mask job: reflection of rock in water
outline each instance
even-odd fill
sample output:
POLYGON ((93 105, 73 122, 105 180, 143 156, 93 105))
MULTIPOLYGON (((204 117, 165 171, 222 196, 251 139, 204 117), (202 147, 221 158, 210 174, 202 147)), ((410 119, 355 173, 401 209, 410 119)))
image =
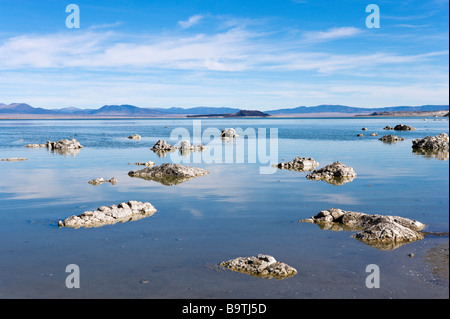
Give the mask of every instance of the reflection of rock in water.
POLYGON ((440 150, 422 149, 418 148, 416 149, 412 149, 412 153, 415 155, 423 156, 426 158, 433 158, 438 160, 442 160, 444 161, 448 159, 449 155, 449 151, 447 150, 440 150))
POLYGON ((166 186, 172 186, 181 184, 195 178, 196 177, 174 177, 154 176, 140 176, 136 175, 134 176, 129 174, 130 177, 133 177, 142 179, 150 181, 154 181, 166 186))
POLYGON ((173 150, 153 150, 153 151, 159 158, 163 158, 163 157, 167 156, 168 152, 169 153, 175 152, 174 148, 173 150))
POLYGON ((417 221, 402 217, 396 216, 380 215, 376 214, 372 215, 358 212, 345 211, 333 208, 328 210, 319 212, 316 216, 299 221, 315 223, 322 229, 326 229, 334 231, 360 231, 351 237, 353 237, 368 245, 381 250, 392 250, 407 243, 423 239, 425 235, 419 231, 425 227, 425 225, 417 221))
POLYGON ((80 149, 50 149, 48 150, 52 153, 63 155, 65 155, 76 156, 80 151, 80 149))
POLYGON ((178 164, 165 163, 161 165, 153 167, 147 167, 141 170, 131 171, 127 174, 130 176, 155 181, 168 186, 173 185, 177 185, 190 180, 196 177, 205 175, 210 173, 205 170, 195 167, 185 166, 178 164))

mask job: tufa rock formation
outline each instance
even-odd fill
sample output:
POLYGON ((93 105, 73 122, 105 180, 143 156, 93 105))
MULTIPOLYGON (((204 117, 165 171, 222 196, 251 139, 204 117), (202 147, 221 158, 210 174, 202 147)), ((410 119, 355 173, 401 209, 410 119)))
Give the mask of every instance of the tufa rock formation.
POLYGON ((271 278, 282 279, 293 276, 297 273, 296 269, 284 263, 276 261, 276 260, 273 256, 260 254, 258 256, 246 257, 238 257, 234 259, 222 262, 220 265, 230 270, 248 274, 258 277, 269 279, 271 278))
POLYGON ((398 137, 397 135, 385 135, 382 137, 378 139, 386 143, 395 143, 399 141, 403 141, 406 140, 402 137, 398 137))
POLYGON ((161 165, 153 167, 147 167, 141 170, 130 171, 128 175, 132 177, 136 177, 148 180, 152 180, 168 186, 173 185, 177 185, 192 179, 196 177, 208 174, 210 173, 200 168, 193 167, 180 165, 180 164, 165 163, 161 165))
POLYGON ((356 231, 360 231, 351 237, 353 237, 369 245, 382 250, 392 250, 406 243, 423 239, 424 235, 420 231, 426 226, 417 221, 402 217, 396 216, 382 215, 374 214, 372 215, 359 212, 346 211, 339 209, 333 208, 328 210, 322 211, 315 216, 308 219, 302 220, 299 222, 306 222, 317 223, 322 229, 356 231))
POLYGON ((65 227, 78 228, 82 227, 86 228, 97 227, 114 224, 120 222, 132 221, 151 216, 157 211, 149 202, 144 203, 137 201, 130 201, 127 203, 121 203, 118 205, 113 205, 109 207, 103 206, 99 207, 96 211, 87 211, 78 216, 74 215, 68 218, 63 221, 59 221, 58 224, 61 227, 65 227))
POLYGON ((428 136, 424 138, 420 139, 416 139, 412 141, 412 148, 416 149, 437 150, 448 150, 449 148, 449 138, 448 134, 444 133, 443 133, 432 137, 433 136, 428 136))
POLYGON ((276 167, 280 169, 284 169, 298 171, 311 171, 320 164, 313 159, 314 158, 302 157, 298 157, 289 162, 274 164, 273 167, 276 167))
POLYGON ((310 180, 314 180, 325 181, 331 184, 339 186, 352 181, 357 175, 352 167, 346 166, 342 163, 336 160, 335 162, 322 168, 315 170, 307 175, 306 174, 306 178, 310 180))

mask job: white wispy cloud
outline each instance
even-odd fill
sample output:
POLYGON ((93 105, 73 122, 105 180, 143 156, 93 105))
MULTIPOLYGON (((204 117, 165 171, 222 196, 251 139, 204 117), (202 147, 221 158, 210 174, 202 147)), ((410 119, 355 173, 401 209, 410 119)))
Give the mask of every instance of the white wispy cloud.
MULTIPOLYGON (((70 34, 29 35, 10 38, 0 44, 0 69, 7 70, 26 68, 61 68, 105 69, 124 70, 128 68, 182 70, 237 71, 262 70, 273 71, 291 71, 306 70, 321 73, 330 73, 341 70, 347 70, 397 64, 424 62, 436 56, 448 55, 448 51, 441 51, 418 54, 402 54, 385 52, 341 54, 308 50, 299 51, 288 43, 268 41, 261 41, 261 34, 255 33, 239 28, 235 28, 213 34, 200 34, 185 36, 166 36, 144 37, 129 41, 112 32, 104 33, 89 31, 84 33, 70 34)), ((357 34, 360 30, 352 28, 340 28, 321 32, 314 32, 314 38, 326 40, 357 34)))
MULTIPOLYGON (((448 99, 448 65, 443 62, 448 57, 449 51, 421 46, 419 50, 404 50, 400 47, 392 45, 373 50, 364 46, 365 37, 359 36, 365 31, 352 27, 341 27, 315 31, 304 31, 292 41, 293 37, 260 26, 261 22, 244 24, 221 16, 215 20, 220 27, 200 33, 174 31, 150 34, 126 34, 112 31, 96 30, 115 26, 102 26, 70 32, 43 34, 26 34, 19 36, 5 36, 0 39, 0 85, 3 102, 16 102, 20 100, 40 107, 65 107, 59 102, 67 99, 71 105, 95 107, 106 104, 133 104, 141 106, 185 106, 225 104, 238 107, 245 105, 258 108, 272 105, 295 106, 299 104, 314 105, 320 103, 361 105, 366 101, 373 106, 387 100, 400 104, 437 103, 448 99), (351 50, 333 48, 342 39, 358 40, 351 50)), ((182 28, 189 28, 202 20, 199 14, 178 25, 182 28)))
POLYGON ((321 41, 328 41, 342 38, 351 37, 361 33, 362 32, 360 29, 353 27, 335 27, 337 28, 332 28, 325 31, 309 31, 304 33, 304 39, 308 41, 320 42, 321 41))
POLYGON ((204 17, 203 15, 196 15, 189 17, 189 19, 185 21, 178 21, 178 24, 181 28, 186 29, 191 27, 199 23, 204 17))

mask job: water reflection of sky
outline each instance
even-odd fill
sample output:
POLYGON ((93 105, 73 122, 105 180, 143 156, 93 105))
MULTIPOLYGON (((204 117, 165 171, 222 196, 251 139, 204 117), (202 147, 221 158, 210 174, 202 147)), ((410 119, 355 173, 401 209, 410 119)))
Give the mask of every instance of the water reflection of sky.
MULTIPOLYGON (((411 139, 420 136, 436 122, 437 127, 430 131, 435 135, 448 130, 448 122, 402 119, 402 123, 420 127, 402 142, 388 145, 378 141, 385 125, 399 124, 399 119, 354 120, 327 120, 317 123, 307 120, 253 120, 208 120, 206 125, 220 127, 279 127, 278 161, 289 161, 299 156, 311 157, 320 163, 319 168, 338 160, 354 168, 358 176, 353 181, 340 186, 305 179, 307 173, 276 169, 273 174, 259 174, 260 163, 248 163, 247 153, 243 163, 194 163, 195 152, 189 153, 190 162, 182 164, 204 168, 211 173, 174 186, 166 186, 156 182, 128 177, 128 171, 143 168, 129 163, 153 161, 158 165, 172 160, 170 156, 160 157, 149 149, 156 139, 168 137, 173 126, 192 125, 191 120, 133 120, 133 127, 127 126, 132 121, 56 121, 52 127, 51 121, 31 121, 24 127, 0 124, 0 158, 24 157, 29 160, 22 162, 0 162, 0 238, 4 244, 0 249, 3 273, 9 278, 4 287, 19 291, 20 282, 31 293, 49 285, 46 295, 67 294, 59 288, 64 278, 54 283, 42 274, 57 273, 59 268, 73 262, 93 272, 83 275, 95 284, 84 291, 105 296, 115 296, 112 287, 120 286, 126 297, 138 290, 137 296, 174 296, 182 296, 194 293, 201 297, 210 291, 211 296, 225 296, 212 288, 214 281, 230 290, 241 292, 239 296, 260 297, 259 291, 267 296, 280 289, 281 284, 288 297, 308 296, 298 290, 299 284, 315 296, 333 296, 329 282, 339 282, 342 295, 350 296, 356 291, 362 296, 368 296, 367 289, 359 290, 359 281, 351 274, 365 268, 368 259, 380 264, 389 283, 389 296, 404 296, 404 290, 396 291, 396 284, 406 285, 393 265, 401 265, 409 252, 429 244, 429 239, 403 246, 388 255, 352 239, 349 233, 324 231, 296 221, 333 207, 361 212, 404 216, 424 222, 430 231, 448 231, 448 183, 449 169, 448 162, 412 153, 411 139), (72 215, 131 200, 148 201, 159 211, 153 216, 136 222, 79 231, 57 228, 57 221, 72 215), (300 274, 281 283, 263 282, 232 274, 205 270, 204 263, 215 263, 241 255, 267 253, 300 269, 300 274), (73 156, 53 153, 44 148, 28 149, 22 145, 66 138, 69 132, 76 134, 79 141, 86 137, 86 146, 73 156), (327 125, 347 136, 344 140, 324 138, 327 125), (118 179, 117 184, 89 185, 88 181, 98 177, 118 179), (356 138, 362 126, 378 131, 378 137, 356 138), (136 283, 148 276, 153 286, 144 293, 136 283), (127 140, 128 135, 138 133, 141 126, 148 134, 141 140, 127 140), (304 134, 310 126, 316 127, 314 138, 292 138, 304 134), (337 280, 329 267, 338 268, 340 276, 337 280), (109 280, 118 274, 117 282, 109 280), (24 131, 26 138, 18 133, 24 131)), ((233 147, 233 143, 216 142, 223 146, 222 156, 233 147)), ((424 291, 419 284, 412 291, 424 291)))

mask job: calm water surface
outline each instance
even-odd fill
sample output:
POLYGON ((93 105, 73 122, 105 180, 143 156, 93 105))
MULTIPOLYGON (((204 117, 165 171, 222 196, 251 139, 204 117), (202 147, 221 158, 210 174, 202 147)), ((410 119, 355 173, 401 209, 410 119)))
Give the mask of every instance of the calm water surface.
MULTIPOLYGON (((449 169, 448 154, 418 154, 411 151, 411 140, 450 131, 447 119, 397 118, 341 118, 334 119, 201 119, 202 128, 278 128, 278 161, 289 161, 298 156, 313 157, 322 167, 336 161, 352 166, 358 175, 353 181, 340 186, 305 179, 306 172, 279 170, 272 174, 259 174, 260 163, 205 162, 194 163, 193 153, 184 157, 185 164, 206 169, 211 173, 172 187, 128 176, 128 171, 142 168, 128 163, 154 161, 158 165, 173 159, 170 155, 160 157, 149 149, 160 139, 168 140, 173 129, 182 127, 193 134, 193 121, 189 119, 95 120, 0 120, 0 158, 26 157, 24 162, 0 162, 0 298, 448 298, 448 236, 428 235, 425 239, 390 250, 381 250, 352 239, 353 232, 322 230, 314 224, 297 222, 332 207, 361 212, 395 215, 416 219, 426 224, 426 232, 449 233, 449 169), (104 205, 108 206, 129 200, 148 201, 158 210, 153 216, 141 220, 91 229, 58 228, 58 221, 104 205), (217 266, 222 261, 241 256, 253 256, 261 253, 268 254, 296 268, 299 274, 283 280, 264 279, 224 270, 217 266), (46 148, 30 149, 23 145, 57 140, 75 137, 85 147, 75 154, 51 153, 46 148), (367 264, 378 264, 381 274, 380 289, 368 289, 365 284, 367 264), (68 289, 65 285, 67 264, 77 264, 80 268, 80 289, 68 289), (384 131, 383 126, 401 124, 416 126, 416 131, 384 131), (402 136, 406 140, 395 144, 384 144, 378 138, 387 134, 402 136), (89 185, 87 181, 100 177, 118 179, 118 184, 89 185), (136 133, 143 137, 139 140, 130 140, 126 137, 136 133), (378 136, 368 136, 377 131, 378 136)), ((233 143, 223 142, 223 150, 233 150, 233 143)))

